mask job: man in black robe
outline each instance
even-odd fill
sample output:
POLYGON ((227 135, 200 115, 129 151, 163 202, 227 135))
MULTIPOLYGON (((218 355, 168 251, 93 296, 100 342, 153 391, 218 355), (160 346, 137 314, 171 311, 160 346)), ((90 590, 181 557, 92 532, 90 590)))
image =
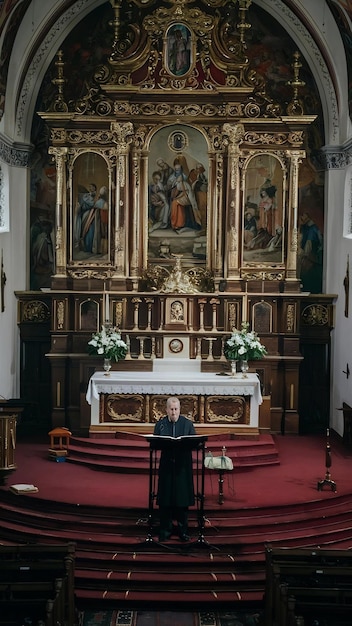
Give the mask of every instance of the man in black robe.
MULTIPOLYGON (((159 506, 160 520, 159 540, 164 541, 170 537, 173 531, 173 520, 177 521, 177 531, 181 541, 188 541, 188 507, 194 505, 195 501, 192 466, 192 454, 191 447, 183 446, 180 442, 175 445, 166 446, 161 453, 159 467, 157 502, 159 506)), ((168 414, 156 423, 154 430, 155 435, 177 438, 183 436, 196 435, 192 421, 180 414, 180 403, 178 398, 172 397, 167 400, 166 410, 168 414)))

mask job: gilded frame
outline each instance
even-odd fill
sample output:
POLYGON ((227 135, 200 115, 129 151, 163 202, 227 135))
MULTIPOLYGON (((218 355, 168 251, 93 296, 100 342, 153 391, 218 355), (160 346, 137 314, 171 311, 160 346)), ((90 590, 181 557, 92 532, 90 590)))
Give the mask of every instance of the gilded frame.
POLYGON ((188 322, 188 307, 187 298, 176 295, 178 296, 168 297, 165 300, 165 321, 164 328, 167 330, 187 330, 188 322))
POLYGON ((187 77, 193 69, 195 61, 194 58, 195 56, 194 51, 195 47, 193 34, 189 26, 181 22, 175 22, 168 27, 165 34, 164 45, 164 67, 170 76, 182 78, 187 77))
POLYGON ((208 142, 201 130, 191 126, 180 124, 176 124, 156 129, 151 138, 149 145, 147 199, 147 251, 148 263, 173 258, 173 254, 181 254, 183 265, 207 264, 209 210, 209 197, 208 189, 211 185, 209 178, 210 174, 208 142))
POLYGON ((243 187, 242 234, 242 267, 253 267, 258 266, 263 267, 284 266, 285 260, 285 242, 287 235, 285 227, 286 219, 286 169, 282 161, 278 156, 271 153, 265 152, 252 154, 246 161, 243 169, 244 183, 243 187))
POLYGON ((105 264, 110 261, 110 257, 112 229, 112 205, 111 172, 105 156, 97 151, 85 150, 74 155, 72 162, 69 180, 70 202, 70 230, 69 255, 70 263, 79 265, 89 263, 94 263, 94 265, 105 264))

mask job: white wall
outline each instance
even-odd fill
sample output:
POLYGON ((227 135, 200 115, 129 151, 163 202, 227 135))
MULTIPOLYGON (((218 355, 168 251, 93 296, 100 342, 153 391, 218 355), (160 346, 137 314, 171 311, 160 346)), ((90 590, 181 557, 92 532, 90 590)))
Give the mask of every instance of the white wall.
POLYGON ((2 163, 1 167, 7 174, 9 180, 10 196, 10 232, 0 233, 0 252, 3 251, 3 262, 6 279, 4 299, 5 309, 0 315, 0 395, 6 398, 19 397, 19 374, 20 370, 19 353, 19 333, 17 325, 17 301, 13 292, 20 290, 25 290, 27 286, 27 249, 28 243, 27 230, 28 226, 26 206, 28 183, 28 169, 12 167, 2 163))
POLYGON ((344 212, 346 200, 345 187, 346 176, 349 180, 352 176, 352 168, 330 170, 327 176, 327 184, 326 188, 328 211, 325 230, 326 246, 329 252, 326 265, 326 289, 328 293, 337 293, 337 298, 335 308, 335 328, 332 335, 331 394, 330 424, 339 434, 343 435, 343 416, 340 410, 343 400, 352 406, 352 270, 352 238, 344 235, 344 212), (349 307, 349 316, 345 317, 345 295, 344 280, 346 273, 348 254, 349 256, 350 284, 349 307), (347 371, 347 363, 351 371, 349 378, 343 373, 347 371))

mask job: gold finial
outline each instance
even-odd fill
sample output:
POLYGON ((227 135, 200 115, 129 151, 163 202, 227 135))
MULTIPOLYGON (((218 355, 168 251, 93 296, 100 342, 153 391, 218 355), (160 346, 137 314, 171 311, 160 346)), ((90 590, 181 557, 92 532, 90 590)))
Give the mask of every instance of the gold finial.
POLYGON ((113 26, 114 30, 114 39, 112 45, 112 52, 110 56, 110 60, 113 61, 117 59, 120 56, 119 51, 120 26, 121 23, 120 18, 120 11, 122 3, 122 0, 109 0, 114 12, 114 16, 113 20, 109 22, 109 26, 113 26))
POLYGON ((305 82, 299 78, 300 68, 301 70, 302 65, 300 61, 300 55, 297 50, 294 54, 294 60, 292 65, 294 76, 293 80, 288 81, 287 84, 293 88, 293 98, 287 107, 287 111, 288 115, 304 115, 304 109, 302 101, 298 97, 299 89, 305 86, 305 82))
POLYGON ((239 32, 240 40, 242 51, 247 48, 245 40, 245 33, 251 28, 251 24, 246 21, 246 14, 248 10, 252 3, 252 0, 238 0, 239 8, 239 22, 237 28, 239 32))
POLYGON ((57 70, 57 78, 52 80, 52 84, 56 85, 58 89, 58 92, 55 98, 54 102, 52 106, 53 111, 61 113, 68 111, 68 107, 64 99, 63 91, 66 80, 64 77, 64 72, 63 51, 59 50, 57 54, 57 59, 55 63, 57 70))

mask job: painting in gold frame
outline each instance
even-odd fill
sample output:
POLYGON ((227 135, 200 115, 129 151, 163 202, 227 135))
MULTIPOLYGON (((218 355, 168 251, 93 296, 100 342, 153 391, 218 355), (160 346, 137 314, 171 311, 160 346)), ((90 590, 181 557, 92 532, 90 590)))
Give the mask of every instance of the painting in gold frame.
POLYGON ((169 27, 166 34, 165 57, 165 66, 171 75, 177 77, 183 77, 187 75, 191 69, 193 64, 193 53, 192 34, 190 29, 184 23, 175 23, 169 27))
POLYGON ((269 154, 255 154, 247 163, 245 174, 243 213, 243 234, 242 243, 243 265, 284 264, 285 217, 284 170, 281 162, 276 156, 269 154))
POLYGON ((208 189, 209 170, 208 147, 205 137, 198 129, 185 125, 170 125, 157 130, 151 140, 150 145, 148 169, 148 260, 171 258, 173 254, 181 254, 183 264, 204 264, 207 256, 208 189))
POLYGON ((79 154, 74 161, 73 168, 71 194, 71 258, 73 262, 99 261, 106 262, 109 258, 111 230, 111 203, 108 166, 103 156, 92 151, 79 154))

